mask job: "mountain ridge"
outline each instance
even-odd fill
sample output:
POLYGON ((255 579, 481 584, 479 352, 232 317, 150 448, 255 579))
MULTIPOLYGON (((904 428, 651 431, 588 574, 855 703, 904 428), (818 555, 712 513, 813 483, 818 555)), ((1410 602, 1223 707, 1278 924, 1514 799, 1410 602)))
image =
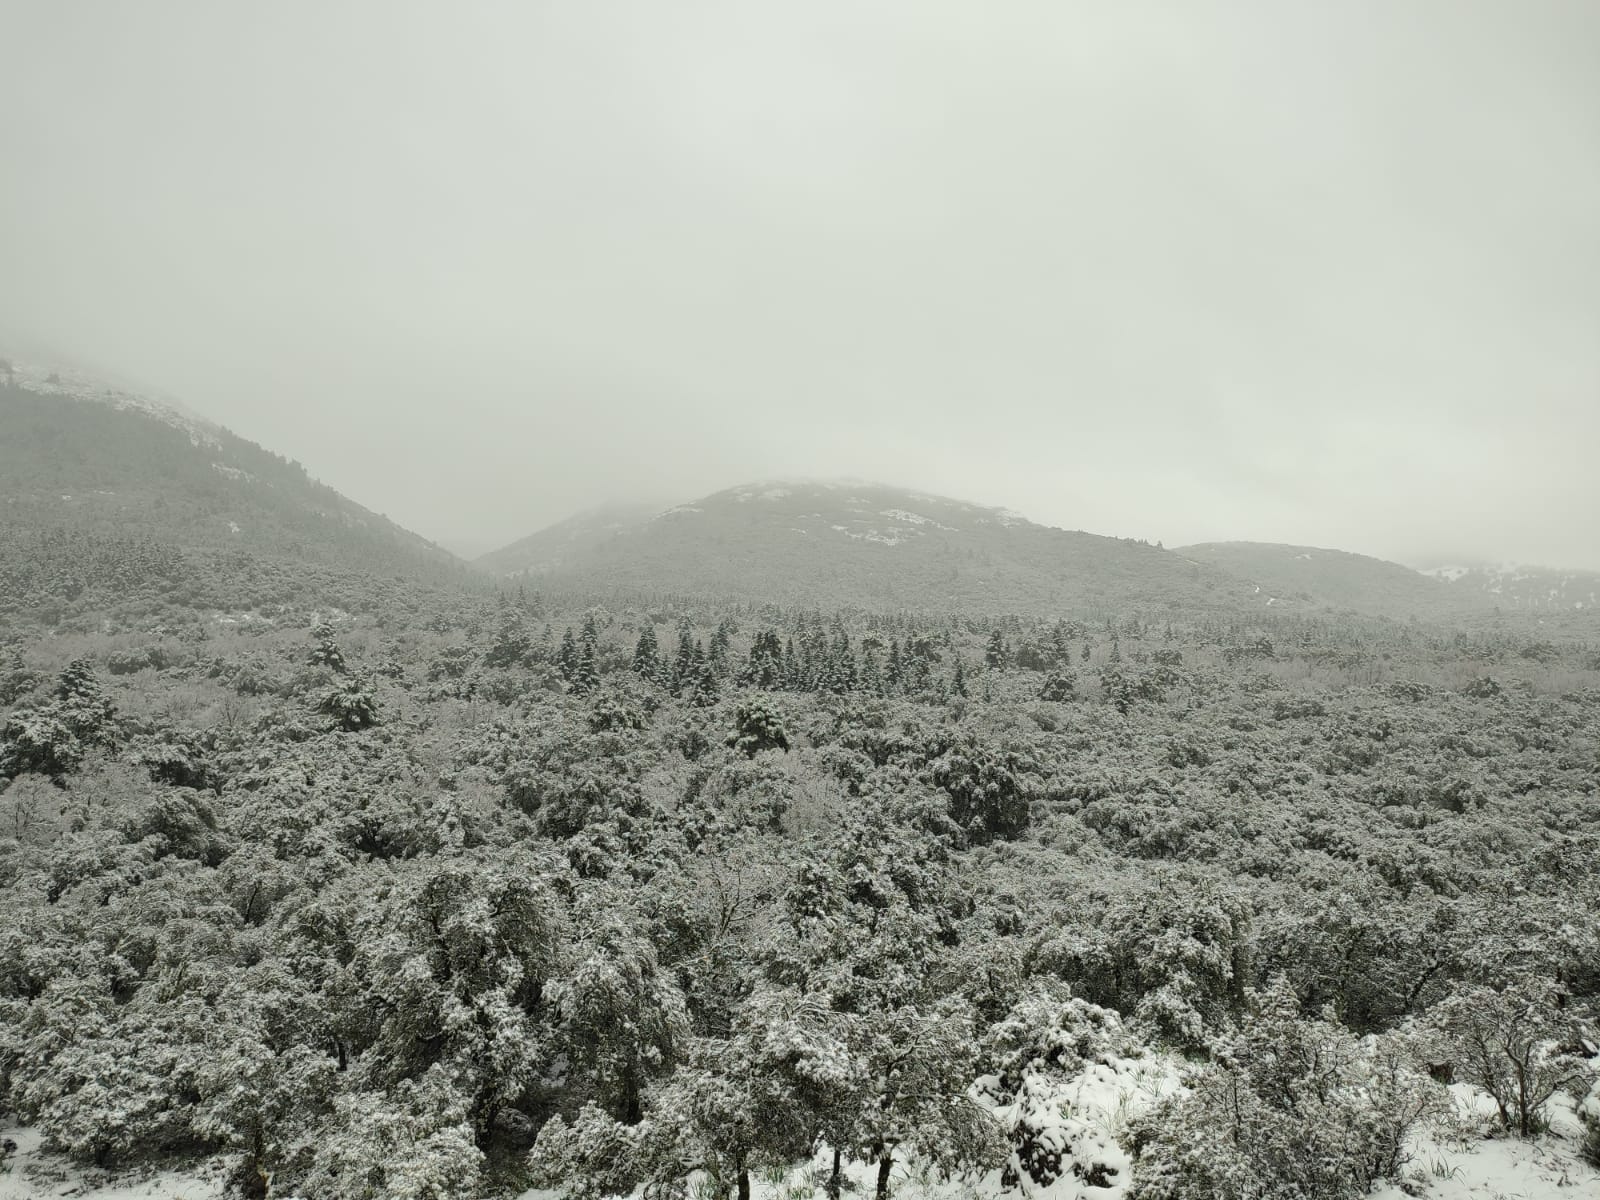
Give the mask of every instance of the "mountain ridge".
POLYGON ((597 586, 615 586, 757 597, 758 590, 792 600, 888 607, 1033 611, 1198 608, 1259 609, 1265 601, 1242 583, 1144 542, 1043 526, 1011 510, 864 480, 778 478, 736 485, 650 514, 635 512, 624 521, 604 509, 576 515, 475 561, 478 566, 502 577, 597 586))

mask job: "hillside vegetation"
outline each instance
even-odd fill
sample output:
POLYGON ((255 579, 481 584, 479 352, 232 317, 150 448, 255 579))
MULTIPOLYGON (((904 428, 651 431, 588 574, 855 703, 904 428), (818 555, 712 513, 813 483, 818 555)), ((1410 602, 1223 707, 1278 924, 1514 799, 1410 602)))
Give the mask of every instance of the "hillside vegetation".
MULTIPOLYGON (((432 569, 432 550, 254 448, 131 409, 10 389, 29 454, 8 441, 0 654, 0 1121, 20 1124, 35 1194, 57 1162, 74 1182, 163 1166, 224 1180, 230 1196, 370 1200, 703 1195, 707 1200, 1026 1195, 1081 1200, 1351 1200, 1377 1190, 1444 1199, 1473 1146, 1595 1194, 1600 1145, 1600 646, 1525 617, 1486 627, 1340 612, 1152 546, 1042 528, 1000 511, 866 485, 745 487, 641 521, 582 521, 523 549, 497 585, 432 569)), ((1289 571, 1390 571, 1289 557, 1289 571)))
POLYGON ((607 514, 563 524, 477 561, 497 574, 560 586, 609 587, 887 610, 1073 612, 1092 617, 1125 610, 1261 610, 1267 600, 1237 578, 1141 542, 1049 528, 1003 511, 876 483, 791 481, 744 485, 654 514, 607 514))

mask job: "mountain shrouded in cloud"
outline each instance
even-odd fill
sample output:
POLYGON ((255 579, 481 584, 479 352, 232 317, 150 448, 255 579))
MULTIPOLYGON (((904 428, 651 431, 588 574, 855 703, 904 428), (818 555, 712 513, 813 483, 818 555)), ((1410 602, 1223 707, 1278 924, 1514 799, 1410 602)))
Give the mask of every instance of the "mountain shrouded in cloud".
POLYGON ((1600 8, 1588 3, 1200 4, 1151 8, 1028 1, 993 9, 962 4, 828 1, 779 9, 718 2, 443 7, 418 1, 235 9, 185 0, 93 8, 15 0, 0 29, 15 54, 0 74, 0 353, 35 344, 127 371, 438 541, 501 545, 586 505, 706 492, 764 477, 855 475, 1017 508, 1040 522, 1179 545, 1233 539, 1338 547, 1400 561, 1506 559, 1598 569, 1592 446, 1600 441, 1600 82, 1600 8))

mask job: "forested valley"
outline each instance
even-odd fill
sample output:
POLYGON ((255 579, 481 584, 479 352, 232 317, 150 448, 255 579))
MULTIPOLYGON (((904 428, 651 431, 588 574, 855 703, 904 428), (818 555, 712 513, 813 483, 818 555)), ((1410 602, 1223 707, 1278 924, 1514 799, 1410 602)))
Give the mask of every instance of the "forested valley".
POLYGON ((1595 1018, 1600 995, 1600 646, 1513 622, 1474 631, 1345 615, 1197 615, 1151 605, 1078 616, 887 612, 669 595, 294 571, 212 557, 170 560, 150 541, 61 531, 11 537, 5 565, 0 729, 0 1112, 38 1141, 34 1181, 206 1163, 219 1194, 365 1200, 551 1194, 731 1197, 964 1196, 1324 1198, 1439 1182, 1444 1146, 1542 1147, 1574 1181, 1600 1158, 1595 1018))

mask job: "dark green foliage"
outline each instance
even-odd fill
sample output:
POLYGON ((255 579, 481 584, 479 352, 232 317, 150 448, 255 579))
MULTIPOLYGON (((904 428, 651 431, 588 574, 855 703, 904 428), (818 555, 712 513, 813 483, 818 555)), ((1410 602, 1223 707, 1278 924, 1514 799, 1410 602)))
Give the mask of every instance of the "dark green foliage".
POLYGON ((222 780, 214 767, 215 736, 211 733, 185 729, 170 729, 141 746, 134 754, 134 761, 147 769, 152 780, 180 787, 221 792, 222 780))
POLYGON ((59 784, 80 765, 87 751, 96 747, 109 749, 116 744, 115 707, 105 695, 90 665, 82 659, 71 662, 60 675, 53 700, 37 709, 13 712, 0 727, 0 781, 26 773, 41 774, 59 784))
POLYGON ((68 724, 49 709, 39 711, 12 714, 0 729, 0 779, 9 779, 24 773, 42 774, 59 783, 81 763, 85 747, 68 724))
POLYGON ((735 711, 733 731, 726 740, 728 746, 750 757, 769 749, 789 750, 789 739, 781 713, 771 701, 762 697, 755 697, 740 704, 735 711))
POLYGON ((347 732, 355 732, 370 728, 378 723, 378 704, 369 684, 359 678, 349 677, 323 693, 316 705, 317 711, 331 718, 337 728, 347 732))
POLYGON ((316 643, 309 657, 308 661, 311 665, 321 667, 338 674, 345 674, 348 668, 342 651, 336 643, 332 626, 324 622, 312 628, 311 635, 316 643))
POLYGON ((654 624, 647 622, 641 632, 637 641, 631 664, 633 671, 648 680, 658 680, 662 674, 662 668, 654 624))
POLYGON ((307 607, 229 626, 176 602, 7 643, 16 692, 3 716, 6 771, 37 774, 0 795, 0 1104, 68 1154, 113 1165, 146 1151, 233 1155, 240 1184, 338 1198, 426 1179, 439 1195, 516 1194, 523 1160, 580 1194, 680 1185, 693 1167, 722 1189, 820 1153, 868 1181, 926 1167, 1120 1185, 1062 1148, 1044 1076, 1062 1085, 1144 1045, 1183 1049, 1204 1073, 1193 1098, 1141 1127, 1140 1185, 1148 1196, 1229 1195, 1233 1179, 1330 1196, 1358 1177, 1344 1149, 1358 1147, 1369 1179, 1390 1173, 1411 1075, 1356 1042, 1466 1005, 1481 1022, 1524 977, 1558 980, 1566 1011, 1587 1013, 1600 997, 1600 874, 1594 867, 1600 700, 1581 645, 1523 654, 1531 639, 1299 621, 1192 623, 1169 611, 1044 621, 727 605, 658 595, 408 598, 388 610, 379 591, 337 614, 339 655, 307 664, 307 607), (1289 1064, 1325 1048, 1338 1086, 1323 1098, 1289 1064), (1011 661, 974 672, 997 631, 1011 661), (1091 635, 1105 674, 1073 671, 1091 635), (1493 670, 1499 694, 1466 695, 1464 682, 1493 670), (1236 1088, 1243 1135, 1216 1116, 1236 1088), (134 667, 98 679, 89 662, 134 667))
POLYGON ((1032 799, 1037 792, 1042 766, 1029 750, 1020 746, 988 747, 969 737, 931 748, 926 769, 929 780, 949 796, 951 817, 974 842, 1018 836, 1029 824, 1032 799))
POLYGON ((1039 696, 1043 700, 1055 702, 1067 702, 1075 699, 1076 689, 1076 676, 1070 669, 1058 669, 1052 671, 1046 677, 1040 689, 1039 696))
POLYGON ((520 611, 508 608, 503 614, 492 645, 485 653, 483 661, 484 666, 493 669, 509 669, 529 664, 533 655, 533 644, 528 635, 520 611))

